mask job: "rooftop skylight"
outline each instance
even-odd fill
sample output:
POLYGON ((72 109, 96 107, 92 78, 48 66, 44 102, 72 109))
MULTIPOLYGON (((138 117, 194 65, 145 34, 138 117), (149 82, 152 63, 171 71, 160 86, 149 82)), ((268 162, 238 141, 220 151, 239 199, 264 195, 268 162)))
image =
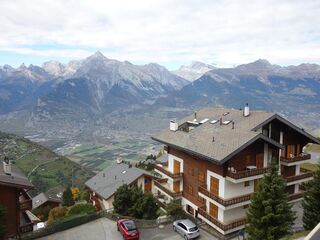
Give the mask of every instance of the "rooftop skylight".
POLYGON ((215 120, 217 119, 213 120, 209 123, 214 124, 216 123, 220 120, 215 120))

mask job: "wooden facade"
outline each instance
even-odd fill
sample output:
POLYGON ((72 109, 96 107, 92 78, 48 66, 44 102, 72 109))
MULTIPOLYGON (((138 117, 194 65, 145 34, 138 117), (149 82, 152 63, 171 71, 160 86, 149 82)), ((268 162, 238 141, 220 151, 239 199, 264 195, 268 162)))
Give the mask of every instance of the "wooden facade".
POLYGON ((27 217, 24 211, 32 209, 32 201, 23 189, 14 186, 0 185, 0 205, 4 207, 6 211, 5 223, 6 229, 6 238, 10 237, 14 237, 22 233, 33 230, 33 225, 27 217))

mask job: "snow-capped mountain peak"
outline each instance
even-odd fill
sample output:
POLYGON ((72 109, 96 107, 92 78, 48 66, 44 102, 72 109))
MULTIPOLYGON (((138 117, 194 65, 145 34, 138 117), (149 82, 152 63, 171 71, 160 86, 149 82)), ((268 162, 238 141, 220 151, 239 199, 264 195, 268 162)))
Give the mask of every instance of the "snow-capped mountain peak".
POLYGON ((194 61, 190 63, 192 64, 187 65, 183 65, 177 70, 172 72, 175 74, 190 81, 193 81, 197 79, 207 72, 217 68, 213 67, 212 65, 197 61, 194 61))

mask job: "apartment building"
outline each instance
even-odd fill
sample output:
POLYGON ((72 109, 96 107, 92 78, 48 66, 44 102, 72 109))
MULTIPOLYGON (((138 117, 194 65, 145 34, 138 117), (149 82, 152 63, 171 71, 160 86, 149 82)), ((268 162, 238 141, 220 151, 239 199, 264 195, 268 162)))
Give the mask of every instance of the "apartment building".
POLYGON ((216 108, 204 109, 179 121, 171 121, 169 127, 151 138, 163 144, 167 154, 167 161, 156 165, 155 171, 163 177, 153 182, 160 201, 167 203, 172 199, 180 198, 184 209, 191 214, 201 219, 224 235, 231 233, 244 228, 246 221, 246 211, 252 195, 256 190, 258 181, 263 177, 267 167, 273 158, 278 162, 280 172, 287 184, 286 191, 288 191, 290 202, 302 200, 303 192, 300 184, 313 178, 312 172, 302 168, 301 165, 309 160, 311 156, 303 152, 304 146, 309 143, 320 143, 320 141, 300 128, 278 115, 270 112, 250 111, 249 106, 245 106, 243 110, 216 108))

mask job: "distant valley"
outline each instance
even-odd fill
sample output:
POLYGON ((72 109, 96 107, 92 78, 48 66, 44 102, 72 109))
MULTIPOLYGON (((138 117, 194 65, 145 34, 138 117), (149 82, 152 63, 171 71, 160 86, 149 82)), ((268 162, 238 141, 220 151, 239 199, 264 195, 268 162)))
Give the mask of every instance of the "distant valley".
POLYGON ((303 64, 296 66, 283 67, 271 64, 264 59, 232 68, 217 68, 211 65, 195 62, 188 66, 184 66, 176 71, 170 71, 155 63, 140 65, 109 59, 98 52, 83 60, 72 61, 67 64, 52 61, 44 63, 42 67, 21 65, 18 69, 7 65, 0 67, 0 130, 17 134, 28 138, 52 149, 58 153, 66 155, 74 161, 95 170, 103 169, 119 155, 127 160, 138 161, 144 159, 146 155, 157 152, 160 147, 150 140, 150 135, 168 125, 170 119, 179 118, 200 108, 210 106, 241 108, 248 102, 253 109, 259 110, 276 111, 319 137, 320 122, 320 66, 315 64, 303 64))

